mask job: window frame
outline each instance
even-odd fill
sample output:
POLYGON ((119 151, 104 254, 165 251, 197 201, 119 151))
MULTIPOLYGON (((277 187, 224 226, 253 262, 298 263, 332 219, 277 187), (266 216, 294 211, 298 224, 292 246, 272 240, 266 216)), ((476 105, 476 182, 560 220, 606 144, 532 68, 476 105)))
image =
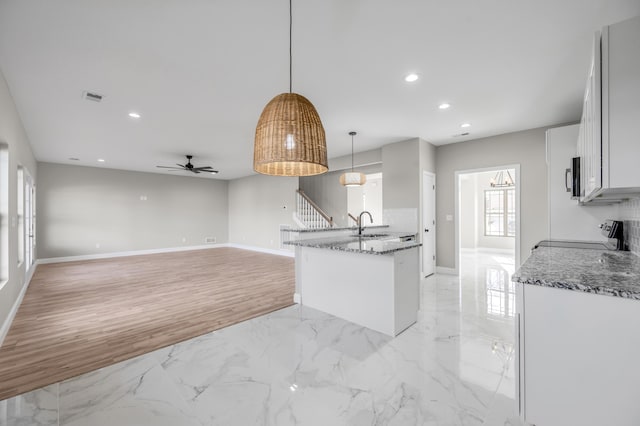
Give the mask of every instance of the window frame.
POLYGON ((484 189, 484 209, 483 213, 484 229, 484 237, 515 237, 515 230, 511 234, 509 230, 509 217, 513 217, 515 222, 516 216, 516 211, 515 206, 516 202, 515 197, 516 196, 514 187, 507 188, 500 188, 484 189), (499 199, 501 200, 500 205, 501 207, 498 213, 492 212, 488 210, 488 193, 500 193, 501 195, 499 199), (501 219, 502 223, 501 232, 497 234, 495 233, 488 233, 488 224, 487 219, 490 217, 497 217, 501 219), (513 196, 509 197, 510 193, 513 196), (511 203, 509 201, 511 197, 511 203))

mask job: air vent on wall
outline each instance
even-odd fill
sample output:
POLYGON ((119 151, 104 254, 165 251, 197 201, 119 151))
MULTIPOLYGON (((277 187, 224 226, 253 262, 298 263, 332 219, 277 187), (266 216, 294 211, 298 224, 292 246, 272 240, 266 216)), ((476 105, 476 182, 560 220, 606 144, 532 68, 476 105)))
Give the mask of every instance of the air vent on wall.
POLYGON ((98 93, 86 91, 83 92, 83 97, 84 99, 96 102, 101 102, 102 98, 103 100, 103 95, 98 94, 98 93))

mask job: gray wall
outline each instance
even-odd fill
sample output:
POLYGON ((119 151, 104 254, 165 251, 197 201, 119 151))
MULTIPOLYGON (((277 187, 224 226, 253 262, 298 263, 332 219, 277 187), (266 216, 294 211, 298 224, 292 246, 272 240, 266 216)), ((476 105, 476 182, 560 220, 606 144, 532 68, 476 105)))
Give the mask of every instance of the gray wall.
POLYGON ((217 243, 225 243, 228 239, 228 182, 219 180, 177 176, 45 163, 39 163, 37 200, 38 216, 37 226, 38 242, 37 251, 38 258, 47 258, 186 246, 203 245, 206 237, 215 237, 217 243))
POLYGON ((455 221, 446 221, 447 214, 455 217, 455 172, 460 171, 514 164, 520 164, 521 201, 520 206, 521 223, 520 232, 520 254, 522 263, 528 257, 531 247, 540 240, 546 238, 548 226, 547 193, 547 174, 545 158, 545 128, 534 129, 465 142, 439 146, 436 153, 437 177, 436 191, 437 217, 437 265, 441 267, 455 268, 455 221))
POLYGON ((280 241, 279 225, 289 225, 295 227, 293 216, 295 209, 295 192, 298 188, 298 178, 290 177, 279 177, 260 175, 256 175, 229 181, 229 242, 238 244, 278 250, 280 241))
POLYGON ((420 142, 418 138, 386 145, 382 149, 383 171, 383 209, 388 210, 394 209, 419 208, 420 200, 420 142))
POLYGON ((0 284, 0 327, 4 324, 14 303, 17 299, 25 281, 26 269, 24 262, 18 266, 18 228, 7 225, 17 217, 17 169, 20 164, 33 178, 37 179, 37 166, 30 145, 3 74, 0 71, 0 143, 8 145, 8 217, 2 217, 3 230, 6 234, 5 244, 2 244, 1 251, 8 254, 6 275, 0 284))

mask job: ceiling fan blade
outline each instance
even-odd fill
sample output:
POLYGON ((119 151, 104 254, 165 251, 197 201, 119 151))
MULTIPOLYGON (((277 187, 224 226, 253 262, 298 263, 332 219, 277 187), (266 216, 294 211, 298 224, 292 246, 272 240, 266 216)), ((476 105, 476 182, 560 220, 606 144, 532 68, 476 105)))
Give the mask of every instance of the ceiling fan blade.
POLYGON ((176 165, 183 168, 187 168, 186 165, 183 165, 176 163, 176 165))
POLYGON ((196 167, 192 170, 196 170, 203 171, 212 170, 212 167, 210 166, 207 166, 203 167, 196 167))
POLYGON ((155 166, 158 168, 172 169, 179 170, 183 170, 183 168, 179 168, 171 166, 155 166))

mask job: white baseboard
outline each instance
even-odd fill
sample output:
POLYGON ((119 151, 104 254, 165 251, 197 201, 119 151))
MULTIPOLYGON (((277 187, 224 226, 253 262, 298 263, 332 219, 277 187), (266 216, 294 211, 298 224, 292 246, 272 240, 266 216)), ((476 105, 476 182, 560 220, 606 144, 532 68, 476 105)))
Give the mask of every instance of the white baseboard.
POLYGON ((283 250, 270 249, 232 243, 222 243, 218 244, 211 244, 191 246, 151 249, 96 254, 71 256, 39 259, 35 262, 38 264, 43 264, 67 262, 122 257, 151 254, 197 250, 218 248, 225 247, 230 247, 284 256, 291 257, 295 257, 294 252, 283 250))
POLYGON ((176 252, 226 247, 229 245, 222 243, 224 244, 213 244, 165 248, 140 250, 119 252, 103 253, 99 254, 83 255, 50 258, 38 259, 36 264, 42 264, 66 262, 86 260, 102 259, 120 257, 132 256, 150 254, 154 254, 172 252, 176 252))
POLYGON ((293 251, 274 249, 265 248, 245 245, 233 243, 229 243, 225 245, 228 247, 236 248, 253 251, 271 254, 289 257, 295 257, 295 253, 293 251))
POLYGON ((451 275, 458 275, 458 274, 457 270, 453 268, 443 267, 437 266, 436 269, 436 273, 440 274, 451 275))
POLYGON ((21 304, 37 266, 36 262, 27 272, 27 276, 25 277, 25 281, 19 294, 2 326, 0 328, 0 347, 1 347, 6 336, 21 304))
POLYGON ((293 299, 294 303, 299 304, 301 303, 301 295, 298 293, 294 293, 293 299))

